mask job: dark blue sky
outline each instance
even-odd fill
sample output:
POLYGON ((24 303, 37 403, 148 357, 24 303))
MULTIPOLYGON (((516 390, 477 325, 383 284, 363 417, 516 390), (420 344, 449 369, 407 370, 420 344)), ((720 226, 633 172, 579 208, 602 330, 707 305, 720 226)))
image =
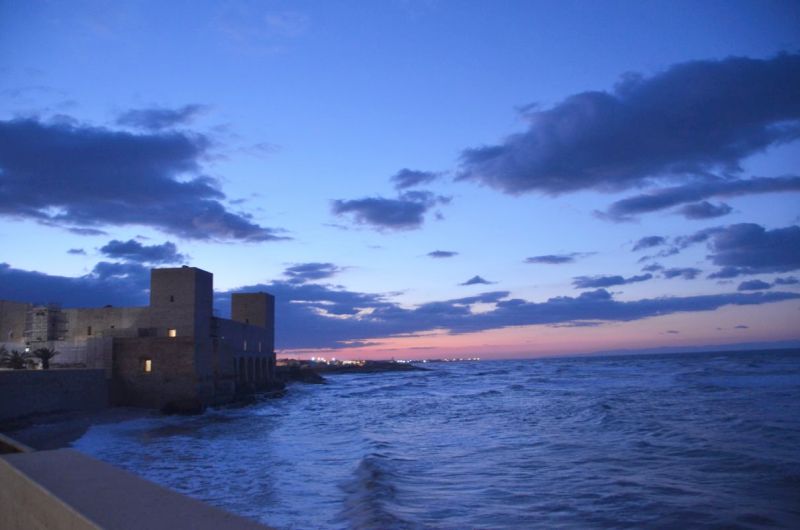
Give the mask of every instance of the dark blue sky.
POLYGON ((350 356, 476 352, 515 355, 580 352, 601 349, 798 339, 800 261, 800 6, 795 2, 450 2, 401 0, 384 2, 0 2, 0 298, 62 302, 66 305, 144 303, 148 267, 188 263, 214 272, 222 313, 228 290, 265 288, 279 294, 278 344, 285 349, 350 348, 350 356))

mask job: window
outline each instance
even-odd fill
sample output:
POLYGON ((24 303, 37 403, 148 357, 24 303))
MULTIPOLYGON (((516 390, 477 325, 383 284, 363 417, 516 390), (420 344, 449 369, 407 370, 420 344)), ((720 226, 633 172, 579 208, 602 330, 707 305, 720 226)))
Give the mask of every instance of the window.
POLYGON ((92 335, 92 326, 87 326, 87 335, 90 336, 92 335))
POLYGON ((262 351, 262 344, 260 340, 258 343, 258 350, 260 354, 262 351))
POLYGON ((169 300, 170 302, 174 302, 174 295, 170 295, 169 300))
POLYGON ((168 337, 175 338, 173 337, 177 337, 177 330, 173 328, 169 329, 168 330, 168 337))
POLYGON ((142 358, 142 371, 145 373, 151 373, 152 371, 152 359, 148 358, 144 358, 143 360, 142 358))
POLYGON ((247 351, 247 342, 245 339, 243 342, 243 350, 246 351, 247 351))

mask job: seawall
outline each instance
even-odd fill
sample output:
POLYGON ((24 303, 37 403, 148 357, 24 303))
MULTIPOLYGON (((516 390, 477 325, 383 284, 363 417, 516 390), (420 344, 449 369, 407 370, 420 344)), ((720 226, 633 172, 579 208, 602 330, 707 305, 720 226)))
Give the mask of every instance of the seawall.
POLYGON ((101 410, 109 406, 109 392, 105 372, 101 369, 53 369, 49 370, 0 370, 0 423, 36 414, 63 412, 101 410))

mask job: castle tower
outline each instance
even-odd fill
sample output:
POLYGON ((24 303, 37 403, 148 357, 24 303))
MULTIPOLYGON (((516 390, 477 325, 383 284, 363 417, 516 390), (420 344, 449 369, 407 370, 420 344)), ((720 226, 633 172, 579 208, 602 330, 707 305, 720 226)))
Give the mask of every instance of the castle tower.
POLYGON ((261 327, 269 330, 269 343, 264 346, 269 349, 264 351, 274 351, 275 297, 266 293, 260 292, 258 293, 233 293, 231 299, 231 316, 232 320, 247 324, 261 327))
POLYGON ((211 331, 211 322, 213 314, 213 274, 198 268, 186 267, 151 269, 150 309, 151 325, 159 330, 158 335, 177 336, 191 336, 199 338, 209 338, 211 331))

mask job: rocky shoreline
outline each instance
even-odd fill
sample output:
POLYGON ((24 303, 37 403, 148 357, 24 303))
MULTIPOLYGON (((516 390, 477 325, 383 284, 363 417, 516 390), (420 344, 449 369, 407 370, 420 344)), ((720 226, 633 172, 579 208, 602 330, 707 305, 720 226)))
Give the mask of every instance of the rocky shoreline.
MULTIPOLYGON (((0 424, 0 431, 25 444, 38 450, 48 450, 68 447, 82 436, 93 425, 126 421, 140 418, 157 416, 163 413, 155 410, 123 407, 112 407, 98 412, 76 412, 44 414, 21 418, 0 424)), ((326 384, 327 380, 322 374, 327 376, 339 374, 367 374, 388 372, 427 371, 427 369, 413 364, 388 361, 366 361, 358 364, 332 364, 301 362, 277 367, 277 373, 280 383, 265 392, 259 392, 240 397, 238 401, 229 406, 247 406, 261 399, 282 397, 286 392, 286 385, 293 382, 311 384, 326 384)))
POLYGON ((297 361, 290 364, 277 367, 277 377, 285 382, 299 382, 313 384, 323 384, 327 382, 323 374, 327 375, 342 374, 366 374, 390 372, 427 371, 428 369, 409 363, 401 363, 393 361, 366 361, 359 363, 351 363, 347 364, 341 363, 332 364, 303 361, 297 361))

